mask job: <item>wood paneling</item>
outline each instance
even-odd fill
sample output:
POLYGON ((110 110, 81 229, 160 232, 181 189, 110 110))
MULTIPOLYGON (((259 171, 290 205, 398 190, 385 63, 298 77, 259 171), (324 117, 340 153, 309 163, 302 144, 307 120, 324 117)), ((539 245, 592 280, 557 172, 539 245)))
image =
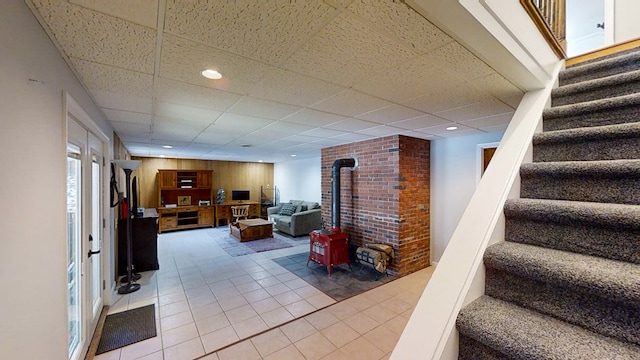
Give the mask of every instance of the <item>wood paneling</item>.
POLYGON ((194 170, 213 170, 213 176, 214 202, 218 188, 226 191, 226 201, 231 201, 231 190, 250 190, 251 196, 251 201, 260 202, 260 185, 274 184, 273 175, 273 164, 267 163, 234 162, 228 161, 181 159, 134 157, 133 159, 142 161, 141 165, 131 175, 136 176, 140 193, 139 206, 147 208, 158 208, 157 200, 156 173, 161 169, 194 170))

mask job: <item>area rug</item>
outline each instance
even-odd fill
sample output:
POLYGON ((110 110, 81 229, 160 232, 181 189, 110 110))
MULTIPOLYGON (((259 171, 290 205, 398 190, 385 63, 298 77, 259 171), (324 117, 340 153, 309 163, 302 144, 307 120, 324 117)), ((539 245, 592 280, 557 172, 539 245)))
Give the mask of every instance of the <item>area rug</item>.
POLYGON ((144 340, 151 338, 156 336, 155 304, 112 314, 106 316, 96 355, 110 351, 144 340))
POLYGON ((235 238, 229 235, 223 235, 214 239, 231 257, 236 257, 261 252, 274 250, 292 247, 293 246, 283 240, 274 237, 244 242, 240 242, 235 238))
POLYGON ((340 301, 359 294, 396 279, 396 276, 382 276, 376 271, 370 267, 355 263, 351 263, 351 271, 346 263, 333 268, 331 277, 328 276, 327 267, 310 261, 307 267, 308 256, 309 252, 305 252, 297 254, 273 259, 273 261, 282 266, 316 288, 337 301, 340 301))

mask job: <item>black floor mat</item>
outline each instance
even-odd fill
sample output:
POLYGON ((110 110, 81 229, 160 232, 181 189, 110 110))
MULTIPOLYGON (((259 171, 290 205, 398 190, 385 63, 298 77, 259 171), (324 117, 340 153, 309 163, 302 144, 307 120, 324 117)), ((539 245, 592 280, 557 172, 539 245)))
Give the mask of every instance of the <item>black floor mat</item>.
POLYGON ((350 271, 347 263, 333 268, 331 277, 328 276, 327 267, 310 261, 307 267, 308 252, 272 259, 277 263, 301 278, 327 295, 338 301, 354 296, 396 279, 396 276, 392 276, 382 275, 369 266, 365 266, 355 263, 351 263, 352 271, 350 271))
POLYGON ((106 317, 96 355, 129 345, 156 336, 155 309, 155 304, 108 315, 106 317))

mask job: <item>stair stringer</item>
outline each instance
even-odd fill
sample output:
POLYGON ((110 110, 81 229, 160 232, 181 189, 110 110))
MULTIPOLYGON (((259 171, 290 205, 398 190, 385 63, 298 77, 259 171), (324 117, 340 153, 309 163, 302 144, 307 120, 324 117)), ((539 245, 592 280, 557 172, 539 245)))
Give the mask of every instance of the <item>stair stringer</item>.
POLYGON ((455 325, 458 314, 463 307, 484 294, 485 273, 483 258, 486 248, 493 243, 504 241, 504 226, 505 220, 503 209, 506 199, 519 197, 520 189, 520 180, 519 173, 521 165, 532 161, 532 140, 535 133, 542 131, 542 114, 544 109, 550 107, 551 91, 557 85, 558 74, 565 64, 563 59, 555 65, 552 78, 543 89, 527 92, 518 107, 501 141, 499 146, 461 218, 432 276, 416 306, 391 356, 390 360, 423 359, 458 359, 458 334, 455 325))

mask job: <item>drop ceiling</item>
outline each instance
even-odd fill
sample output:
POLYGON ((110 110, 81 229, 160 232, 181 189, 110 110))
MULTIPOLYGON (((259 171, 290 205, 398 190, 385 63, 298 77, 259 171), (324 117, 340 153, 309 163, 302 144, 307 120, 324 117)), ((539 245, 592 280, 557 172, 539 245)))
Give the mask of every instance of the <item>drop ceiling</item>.
POLYGON ((255 1, 179 0, 25 0, 132 155, 222 160, 275 162, 319 156, 320 148, 396 134, 432 139, 504 130, 523 94, 521 90, 403 2, 396 0, 255 1), (199 73, 205 69, 215 69, 224 76, 219 80, 208 80, 199 73), (452 126, 458 127, 454 132, 445 129, 452 126))

